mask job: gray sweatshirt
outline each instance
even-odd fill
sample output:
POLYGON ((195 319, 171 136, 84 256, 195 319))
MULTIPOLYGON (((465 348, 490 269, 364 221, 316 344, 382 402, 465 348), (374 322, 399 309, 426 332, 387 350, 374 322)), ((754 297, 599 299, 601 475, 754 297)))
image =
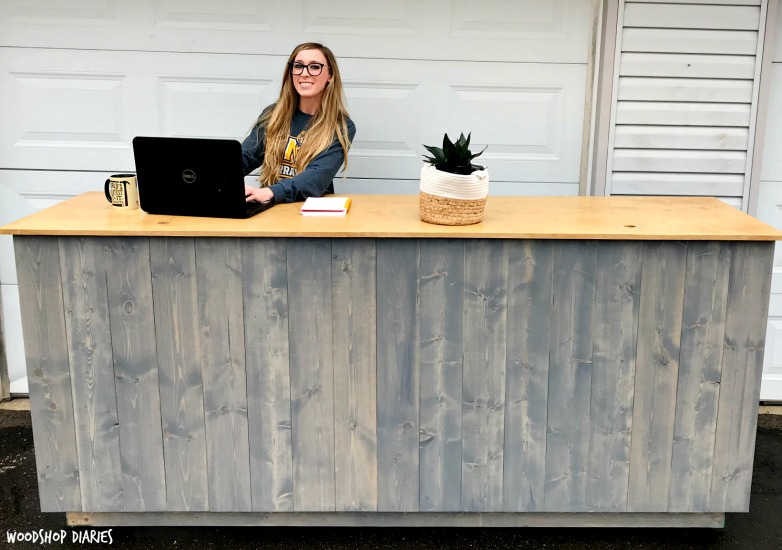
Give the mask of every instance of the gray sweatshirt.
MULTIPOLYGON (((311 196, 320 196, 334 192, 333 179, 344 160, 343 150, 336 137, 330 146, 312 159, 303 171, 298 171, 295 156, 298 146, 297 138, 304 132, 312 116, 297 110, 291 120, 290 137, 284 151, 279 152, 284 155, 282 179, 268 187, 273 191, 275 203, 302 201, 311 196)), ((242 144, 244 171, 245 176, 263 164, 264 159, 265 139, 265 128, 256 125, 242 144)), ((352 143, 356 131, 354 123, 348 118, 347 123, 349 139, 352 143)))

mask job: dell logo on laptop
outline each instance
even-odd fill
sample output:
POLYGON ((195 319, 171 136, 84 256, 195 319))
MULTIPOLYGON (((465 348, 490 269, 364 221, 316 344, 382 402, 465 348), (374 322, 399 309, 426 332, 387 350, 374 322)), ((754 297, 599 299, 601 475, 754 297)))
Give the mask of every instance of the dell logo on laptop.
POLYGON ((186 169, 182 174, 182 179, 187 183, 193 183, 196 179, 196 175, 194 171, 189 169, 186 169))

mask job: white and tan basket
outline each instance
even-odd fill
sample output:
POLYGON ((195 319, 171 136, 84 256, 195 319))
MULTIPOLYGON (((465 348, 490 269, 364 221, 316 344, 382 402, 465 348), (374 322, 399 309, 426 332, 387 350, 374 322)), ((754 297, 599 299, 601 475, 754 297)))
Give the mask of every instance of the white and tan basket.
POLYGON ((438 170, 432 165, 426 164, 421 170, 419 204, 420 219, 429 223, 444 225, 467 225, 477 223, 483 220, 489 184, 489 174, 486 168, 476 171, 469 175, 452 174, 438 170))

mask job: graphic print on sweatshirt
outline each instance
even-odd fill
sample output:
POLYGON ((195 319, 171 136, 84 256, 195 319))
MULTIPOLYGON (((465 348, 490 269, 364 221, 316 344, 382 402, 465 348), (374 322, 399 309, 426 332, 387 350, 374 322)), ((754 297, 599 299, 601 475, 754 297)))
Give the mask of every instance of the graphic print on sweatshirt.
POLYGON ((289 136, 284 149, 282 162, 279 173, 281 178, 291 178, 297 175, 298 171, 297 162, 297 156, 305 135, 303 130, 297 137, 289 136))

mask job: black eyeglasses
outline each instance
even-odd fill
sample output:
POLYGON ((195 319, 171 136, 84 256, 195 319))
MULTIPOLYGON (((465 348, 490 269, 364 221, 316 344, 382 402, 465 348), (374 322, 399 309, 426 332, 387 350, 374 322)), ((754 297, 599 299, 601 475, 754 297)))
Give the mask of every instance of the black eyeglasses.
POLYGON ((310 76, 319 76, 322 72, 325 65, 320 63, 311 63, 306 65, 302 63, 295 62, 290 63, 291 71, 293 75, 301 75, 305 68, 310 76))

